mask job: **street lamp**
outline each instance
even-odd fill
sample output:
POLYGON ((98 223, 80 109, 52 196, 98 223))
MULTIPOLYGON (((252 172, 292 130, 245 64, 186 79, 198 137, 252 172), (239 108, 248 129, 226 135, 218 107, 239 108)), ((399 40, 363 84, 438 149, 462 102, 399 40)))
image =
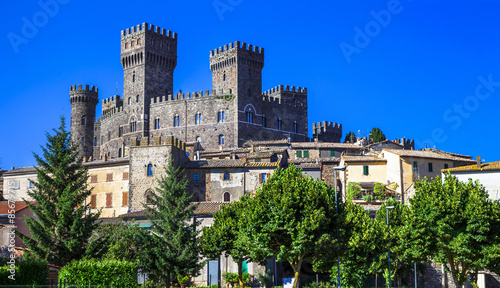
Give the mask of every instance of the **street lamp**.
MULTIPOLYGON (((389 244, 388 251, 388 272, 389 288, 392 288, 391 283, 392 282, 391 279, 390 261, 390 246, 389 244)), ((386 208, 387 224, 388 228, 390 227, 389 220, 389 210, 391 210, 395 208, 394 206, 387 206, 386 208)))
MULTIPOLYGON (((334 174, 335 180, 334 184, 335 188, 335 196, 336 210, 336 215, 338 220, 338 204, 337 181, 337 171, 345 171, 346 167, 347 166, 343 166, 341 167, 335 167, 334 170, 334 174)), ((340 280, 340 258, 338 254, 337 272, 338 270, 337 285, 339 288, 341 287, 340 280)), ((339 229, 337 224, 337 237, 339 233, 338 229, 339 229)), ((338 250, 339 250, 338 246, 337 249, 338 250)))

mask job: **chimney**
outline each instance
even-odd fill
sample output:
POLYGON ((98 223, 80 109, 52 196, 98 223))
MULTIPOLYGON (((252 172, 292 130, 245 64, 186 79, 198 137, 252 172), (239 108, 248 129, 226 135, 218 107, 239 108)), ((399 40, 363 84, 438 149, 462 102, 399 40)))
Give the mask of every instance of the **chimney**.
POLYGON ((82 159, 82 163, 84 163, 88 160, 86 160, 86 156, 83 156, 82 159))
POLYGON ((15 169, 15 167, 11 167, 11 171, 15 169))
POLYGON ((107 155, 105 154, 104 153, 101 160, 105 162, 106 160, 107 162, 107 155))
POLYGON ((480 169, 481 169, 481 156, 477 156, 476 158, 477 162, 477 168, 480 169))
POLYGON ((250 153, 254 153, 254 145, 252 144, 251 146, 250 153))

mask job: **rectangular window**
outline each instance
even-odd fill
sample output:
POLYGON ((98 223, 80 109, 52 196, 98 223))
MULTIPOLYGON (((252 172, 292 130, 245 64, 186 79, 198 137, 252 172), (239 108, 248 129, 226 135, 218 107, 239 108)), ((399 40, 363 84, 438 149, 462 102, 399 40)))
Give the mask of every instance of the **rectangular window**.
POLYGON ((262 127, 266 127, 266 117, 264 116, 262 116, 262 127))
POLYGON ((449 167, 449 165, 445 163, 444 165, 444 169, 448 169, 449 167))
POLYGON ((330 152, 330 157, 335 157, 335 152, 336 151, 332 150, 330 152))
POLYGON ((267 180, 267 173, 260 173, 260 177, 259 181, 260 180, 259 182, 261 183, 265 183, 267 180))
POLYGON ((97 175, 91 175, 91 183, 97 183, 97 175))
POLYGON ((296 156, 297 158, 301 158, 302 156, 302 151, 296 151, 296 156))
POLYGON ((428 165, 428 172, 433 172, 433 163, 429 162, 428 165))
POLYGON ((108 208, 112 207, 112 193, 107 193, 106 196, 106 208, 108 208))
POLYGON ((28 188, 33 188, 34 184, 33 186, 33 182, 29 181, 28 184, 28 188))
POLYGON ((195 181, 199 181, 200 179, 200 175, 198 174, 194 174, 193 177, 194 182, 195 181))
POLYGON ((122 207, 124 207, 128 206, 128 192, 123 192, 122 197, 122 207))
POLYGON ((363 175, 369 175, 369 166, 365 165, 364 167, 363 165, 363 175))
POLYGON ((223 178, 225 180, 230 180, 230 174, 228 173, 224 173, 223 178))
POLYGON ((109 182, 113 181, 113 174, 112 173, 108 173, 106 176, 106 181, 109 182))
POLYGON ((123 176, 122 180, 129 180, 129 173, 127 172, 123 172, 123 176))
POLYGON ((95 209, 96 207, 96 196, 98 196, 94 194, 92 195, 91 196, 91 201, 90 205, 92 209, 95 209))
POLYGON ((121 136, 122 138, 123 132, 123 127, 119 127, 119 134, 118 132, 120 138, 121 136))
POLYGON ((305 151, 303 151, 303 157, 305 158, 309 158, 309 151, 307 150, 305 151))
POLYGON ((413 171, 418 171, 418 162, 417 161, 413 161, 413 171))

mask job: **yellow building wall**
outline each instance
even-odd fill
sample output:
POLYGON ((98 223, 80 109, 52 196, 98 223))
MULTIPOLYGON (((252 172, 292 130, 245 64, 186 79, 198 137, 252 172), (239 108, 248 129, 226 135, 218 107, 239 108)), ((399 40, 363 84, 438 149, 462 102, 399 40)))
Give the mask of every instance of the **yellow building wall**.
MULTIPOLYGON (((359 162, 351 163, 347 162, 343 164, 346 166, 346 183, 351 182, 359 182, 357 183, 366 182, 379 182, 387 185, 387 171, 386 162, 359 162), (368 175, 364 175, 363 166, 368 166, 368 175)), ((344 173, 340 172, 341 178, 342 179, 344 173)))
MULTIPOLYGON (((92 212, 96 212, 101 208, 101 218, 116 217, 122 214, 127 213, 129 205, 127 198, 127 206, 123 206, 123 197, 125 192, 128 199, 129 185, 129 180, 124 179, 124 173, 129 173, 129 165, 119 165, 121 166, 103 167, 93 167, 89 168, 89 188, 92 188, 92 195, 96 195, 96 208, 91 210, 92 212), (112 200, 111 207, 106 207, 106 198, 108 193, 111 193, 112 200), (112 174, 112 181, 107 181, 107 174, 112 174), (97 183, 92 183, 92 176, 97 176, 97 183)), ((87 203, 91 203, 91 197, 87 197, 87 203)))

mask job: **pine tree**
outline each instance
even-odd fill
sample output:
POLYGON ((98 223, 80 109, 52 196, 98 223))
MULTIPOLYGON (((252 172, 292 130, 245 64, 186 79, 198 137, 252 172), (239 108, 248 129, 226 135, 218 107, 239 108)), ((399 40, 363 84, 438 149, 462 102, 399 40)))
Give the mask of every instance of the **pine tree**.
POLYGON ((79 156, 78 147, 72 143, 70 135, 65 129, 65 119, 61 116, 61 126, 57 129, 52 130, 56 133, 52 136, 47 132, 47 144, 42 147, 43 157, 33 153, 39 167, 35 167, 38 180, 32 180, 34 187, 33 191, 28 191, 28 195, 35 200, 35 204, 25 201, 34 214, 36 218, 26 217, 25 220, 32 236, 32 239, 20 233, 16 233, 29 248, 30 252, 36 257, 47 261, 58 266, 62 266, 74 259, 80 259, 86 255, 90 245, 89 240, 97 226, 100 213, 91 214, 86 213, 89 209, 89 204, 84 204, 87 197, 91 195, 91 190, 87 187, 88 171, 82 164, 82 160, 79 156))
POLYGON ((355 132, 349 131, 351 132, 346 133, 345 140, 344 138, 344 143, 355 143, 356 141, 356 137, 354 133, 355 132))
POLYGON ((384 134, 381 130, 382 129, 376 128, 372 128, 372 130, 369 135, 369 139, 373 141, 373 143, 377 143, 386 140, 386 136, 384 134))
POLYGON ((149 273, 151 279, 157 283, 169 285, 173 277, 197 276, 202 266, 201 259, 201 248, 199 243, 197 227, 199 223, 192 220, 195 207, 190 201, 192 196, 187 194, 188 181, 180 168, 174 168, 171 161, 164 173, 158 181, 156 192, 151 195, 151 205, 145 205, 145 213, 153 225, 150 233, 143 235, 143 245, 141 255, 142 268, 149 273))

